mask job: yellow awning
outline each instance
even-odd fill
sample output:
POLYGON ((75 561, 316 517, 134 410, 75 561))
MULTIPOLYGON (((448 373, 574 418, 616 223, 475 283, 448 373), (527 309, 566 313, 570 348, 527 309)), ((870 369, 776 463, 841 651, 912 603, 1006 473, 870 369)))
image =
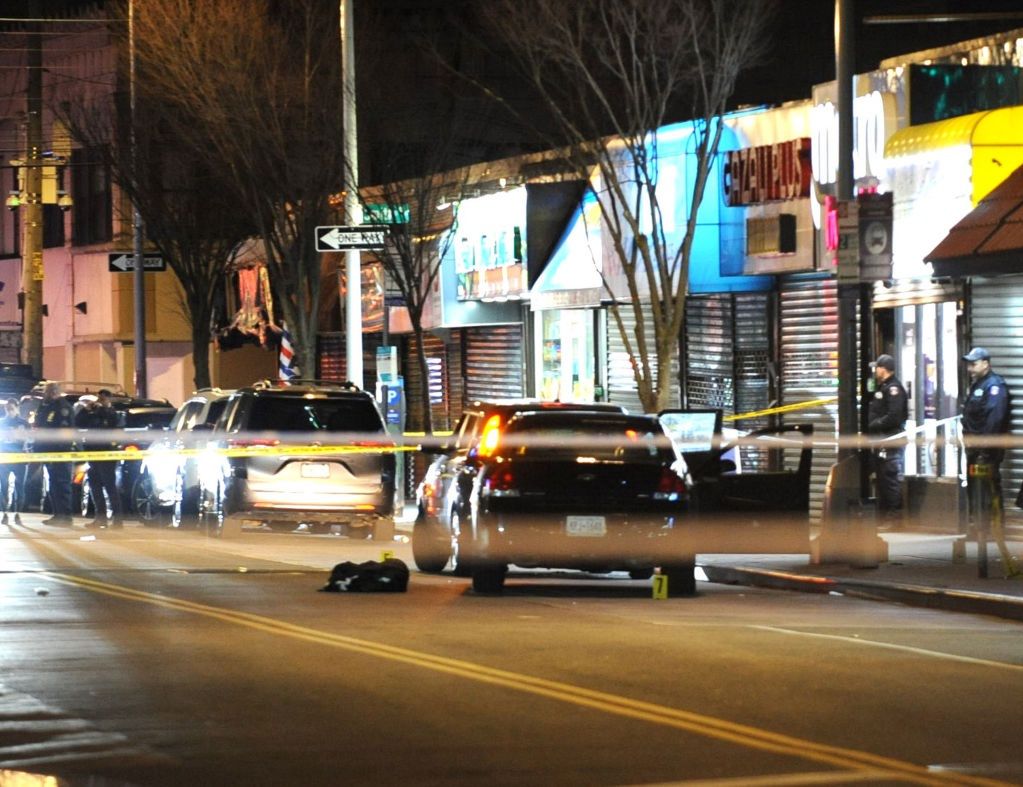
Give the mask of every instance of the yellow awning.
POLYGON ((1014 145, 1023 144, 1023 105, 980 112, 940 121, 904 128, 891 135, 885 145, 885 158, 911 155, 959 145, 1014 145))
POLYGON ((890 136, 885 145, 885 157, 898 167, 897 159, 917 154, 936 153, 942 150, 958 146, 970 146, 973 178, 972 199, 974 205, 1023 162, 1023 106, 1014 106, 980 112, 936 122, 903 128, 890 136))

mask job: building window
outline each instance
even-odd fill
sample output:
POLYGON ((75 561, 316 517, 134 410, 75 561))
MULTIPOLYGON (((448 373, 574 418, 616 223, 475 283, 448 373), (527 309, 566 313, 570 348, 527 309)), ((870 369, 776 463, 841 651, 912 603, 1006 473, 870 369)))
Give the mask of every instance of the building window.
POLYGON ((109 241, 112 237, 112 200, 110 172, 99 150, 94 148, 73 150, 71 163, 73 208, 73 241, 75 245, 80 246, 109 241))

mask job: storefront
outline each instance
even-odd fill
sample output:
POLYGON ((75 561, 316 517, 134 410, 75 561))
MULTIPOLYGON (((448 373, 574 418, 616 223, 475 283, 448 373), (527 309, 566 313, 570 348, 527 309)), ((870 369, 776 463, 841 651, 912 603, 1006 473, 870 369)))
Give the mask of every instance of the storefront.
MULTIPOLYGON (((996 342, 1007 318, 1019 304, 1013 298, 1011 282, 996 283, 978 278, 971 287, 963 287, 963 277, 934 277, 925 256, 1008 173, 1023 162, 1023 107, 1014 107, 982 112, 906 128, 889 138, 885 150, 894 192, 894 238, 893 283, 874 285, 875 333, 884 350, 896 356, 910 395, 910 427, 920 430, 929 443, 907 453, 906 475, 955 477, 960 472, 952 446, 939 453, 929 447, 935 436, 945 436, 957 413, 963 375, 960 357, 970 342, 980 343, 982 339, 996 342)), ((1023 355, 1013 344, 1009 358, 1023 355)))
MULTIPOLYGON (((1023 180, 1023 167, 1019 167, 979 202, 978 206, 952 227, 946 237, 924 257, 932 266, 936 277, 946 277, 963 283, 968 295, 967 304, 968 330, 960 346, 983 346, 992 354, 992 368, 1003 377, 1013 395, 1011 434, 1023 434, 1023 291, 1023 180)), ((1023 450, 1013 449, 1007 452, 1002 468, 1007 515, 1018 522, 1022 515, 1012 503, 1023 479, 1023 450)))

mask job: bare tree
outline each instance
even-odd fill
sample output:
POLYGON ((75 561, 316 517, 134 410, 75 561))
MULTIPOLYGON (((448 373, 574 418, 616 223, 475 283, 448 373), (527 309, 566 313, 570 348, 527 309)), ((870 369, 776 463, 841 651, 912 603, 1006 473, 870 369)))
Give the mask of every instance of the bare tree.
POLYGON ((248 0, 151 0, 136 4, 135 32, 140 84, 183 109, 175 132, 210 168, 228 174, 243 208, 263 239, 271 283, 295 343, 298 365, 308 373, 313 370, 321 285, 321 255, 315 251, 315 227, 330 217, 329 196, 341 191, 344 169, 337 3, 326 0, 296 0, 286 3, 253 3, 248 0))
MULTIPOLYGON (((770 0, 589 0, 585 3, 560 0, 490 0, 481 13, 538 94, 548 128, 538 128, 556 148, 568 171, 588 184, 600 207, 602 230, 609 237, 615 271, 595 260, 611 299, 611 312, 630 356, 640 399, 646 411, 657 411, 668 404, 671 365, 684 321, 690 259, 698 214, 722 135, 721 119, 740 72, 761 57, 764 30, 771 8, 770 0), (658 131, 674 118, 685 118, 691 132, 684 197, 687 211, 680 230, 672 230, 664 215, 675 207, 660 202, 658 131), (631 309, 636 332, 626 331, 624 309, 631 309), (644 309, 650 309, 653 336, 645 326, 644 309)), ((507 105, 511 104, 491 88, 490 95, 507 105)))
POLYGON ((450 163, 449 137, 440 138, 434 147, 394 145, 391 149, 391 162, 397 171, 416 171, 424 174, 361 190, 360 197, 365 213, 373 222, 390 224, 387 246, 375 253, 386 274, 387 282, 398 289, 407 308, 416 346, 416 359, 421 384, 420 397, 420 422, 427 435, 433 432, 423 320, 424 310, 438 277, 442 260, 451 248, 457 224, 457 207, 466 190, 472 171, 470 167, 444 173, 444 164, 450 163))
POLYGON ((117 102, 114 95, 78 102, 65 98, 53 108, 77 142, 97 153, 110 169, 112 178, 140 212, 148 237, 177 276, 181 289, 181 311, 190 324, 195 388, 210 386, 209 347, 215 306, 223 290, 226 266, 236 245, 254 230, 252 223, 247 221, 225 172, 211 170, 188 149, 182 149, 175 134, 167 132, 179 124, 164 121, 176 110, 153 96, 144 95, 138 102, 138 114, 146 121, 137 125, 133 136, 128 119, 126 102, 117 102))

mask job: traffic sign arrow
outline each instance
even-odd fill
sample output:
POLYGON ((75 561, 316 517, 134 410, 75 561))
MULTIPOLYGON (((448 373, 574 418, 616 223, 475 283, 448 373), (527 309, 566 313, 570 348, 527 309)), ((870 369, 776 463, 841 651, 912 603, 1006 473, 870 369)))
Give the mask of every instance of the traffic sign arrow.
MULTIPOLYGON (((108 270, 111 272, 128 272, 134 270, 134 254, 126 252, 114 252, 108 254, 108 270)), ((166 263, 161 255, 153 254, 146 254, 143 258, 143 268, 147 271, 161 271, 166 270, 166 263)))
POLYGON ((384 225, 362 225, 360 226, 320 226, 316 228, 316 251, 364 250, 381 249, 385 244, 388 228, 384 225))

